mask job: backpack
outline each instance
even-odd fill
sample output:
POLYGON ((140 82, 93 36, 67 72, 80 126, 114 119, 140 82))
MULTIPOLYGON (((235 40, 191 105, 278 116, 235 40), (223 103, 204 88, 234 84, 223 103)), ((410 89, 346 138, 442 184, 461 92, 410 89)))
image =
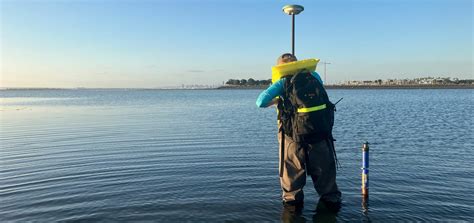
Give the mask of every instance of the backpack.
POLYGON ((284 85, 284 92, 278 105, 279 115, 279 119, 281 122, 284 133, 290 137, 296 142, 313 143, 327 139, 332 139, 332 132, 334 120, 335 105, 330 102, 327 94, 321 82, 314 77, 309 71, 304 71, 290 77, 286 77, 284 85))

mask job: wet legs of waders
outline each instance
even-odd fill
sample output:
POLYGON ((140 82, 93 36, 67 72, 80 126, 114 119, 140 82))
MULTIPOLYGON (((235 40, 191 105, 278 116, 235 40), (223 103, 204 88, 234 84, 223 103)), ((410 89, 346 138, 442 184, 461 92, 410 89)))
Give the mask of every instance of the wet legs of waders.
MULTIPOLYGON (((298 204, 303 203, 304 197, 303 188, 306 182, 305 159, 304 150, 298 147, 289 136, 284 136, 284 151, 282 155, 280 150, 280 158, 283 154, 283 161, 279 163, 284 167, 279 169, 283 171, 281 175, 280 180, 282 191, 282 195, 283 201, 287 204, 298 204)), ((280 134, 279 135, 279 142, 282 142, 280 134)))
POLYGON ((323 141, 316 143, 308 145, 308 171, 311 176, 315 190, 316 190, 322 200, 336 203, 341 201, 341 193, 337 187, 336 178, 336 167, 332 145, 329 141, 323 139, 323 141))
POLYGON ((308 221, 306 220, 302 214, 303 210, 303 205, 284 205, 282 209, 281 218, 281 222, 286 223, 306 222, 308 221))

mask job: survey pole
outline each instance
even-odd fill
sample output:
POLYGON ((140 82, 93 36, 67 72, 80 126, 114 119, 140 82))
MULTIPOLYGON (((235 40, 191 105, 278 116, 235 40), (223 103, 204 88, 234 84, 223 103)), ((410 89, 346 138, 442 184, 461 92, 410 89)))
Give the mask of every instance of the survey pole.
POLYGON ((292 37, 291 39, 292 53, 295 57, 295 16, 302 12, 304 9, 304 7, 300 5, 285 5, 282 9, 284 13, 285 13, 292 16, 292 37))
POLYGON ((295 47, 295 14, 292 14, 292 39, 291 37, 292 41, 292 55, 295 55, 295 51, 294 53, 295 47))

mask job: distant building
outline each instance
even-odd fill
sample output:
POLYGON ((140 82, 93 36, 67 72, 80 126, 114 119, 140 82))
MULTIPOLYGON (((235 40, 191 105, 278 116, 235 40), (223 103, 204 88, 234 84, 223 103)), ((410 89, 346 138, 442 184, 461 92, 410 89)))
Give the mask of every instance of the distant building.
POLYGON ((438 78, 430 77, 420 77, 422 78, 406 79, 408 78, 402 79, 389 79, 385 80, 379 79, 371 81, 367 80, 360 81, 352 80, 341 82, 340 85, 351 86, 379 86, 377 85, 386 86, 395 86, 418 85, 474 85, 474 80, 471 79, 461 80, 458 78, 446 78, 436 77, 438 78))

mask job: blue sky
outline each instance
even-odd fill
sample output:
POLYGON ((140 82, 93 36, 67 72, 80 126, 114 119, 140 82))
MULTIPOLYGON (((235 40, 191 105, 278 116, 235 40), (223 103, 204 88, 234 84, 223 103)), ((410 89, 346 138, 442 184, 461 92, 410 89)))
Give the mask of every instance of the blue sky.
MULTIPOLYGON (((1 0, 1 87, 155 87, 178 86, 182 84, 219 84, 231 78, 242 78, 270 79, 271 68, 280 54, 291 51, 291 19, 280 10, 286 4, 302 4, 306 10, 296 17, 296 54, 299 59, 317 58, 331 63, 327 68, 327 82, 332 83, 347 80, 366 80, 394 78, 411 78, 423 76, 447 76, 463 78, 473 78, 473 4, 471 0, 396 0, 270 1, 183 1, 139 1, 85 0, 57 1, 21 1, 1 0)), ((322 76, 324 67, 320 65, 317 70, 322 76)))

